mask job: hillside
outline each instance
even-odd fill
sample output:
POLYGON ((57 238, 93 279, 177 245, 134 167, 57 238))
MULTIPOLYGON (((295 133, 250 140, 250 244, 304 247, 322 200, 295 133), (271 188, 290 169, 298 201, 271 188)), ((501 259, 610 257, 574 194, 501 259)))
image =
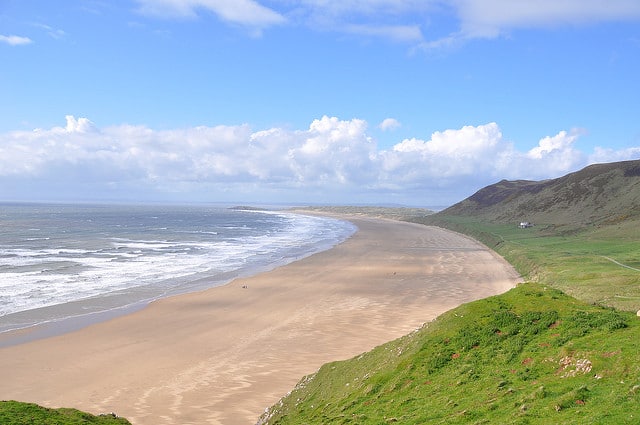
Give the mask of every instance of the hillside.
POLYGON ((472 236, 504 256, 528 280, 550 285, 584 301, 631 311, 640 310, 640 194, 640 160, 593 165, 559 178, 540 182, 522 181, 503 181, 480 190, 470 197, 455 205, 434 215, 413 221, 444 227, 472 236), (519 229, 518 223, 528 221, 535 224, 533 228, 519 229))
POLYGON ((514 181, 503 180, 480 190, 468 198, 438 213, 447 216, 472 216, 483 221, 500 223, 528 221, 536 224, 541 223, 577 227, 588 225, 599 225, 640 218, 640 160, 591 165, 581 170, 559 178, 537 182, 520 180, 514 181))
POLYGON ((132 425, 126 419, 118 417, 114 414, 105 414, 96 416, 74 409, 67 408, 55 409, 42 407, 32 403, 28 403, 12 401, 0 401, 0 424, 5 425, 87 425, 91 424, 100 425, 132 425))
POLYGON ((292 392, 263 416, 258 424, 466 424, 470 423, 565 424, 636 424, 640 417, 640 368, 636 343, 640 335, 640 321, 632 314, 586 304, 550 288, 534 284, 524 284, 502 295, 466 304, 448 312, 411 334, 347 361, 326 364, 315 374, 304 378, 292 392))

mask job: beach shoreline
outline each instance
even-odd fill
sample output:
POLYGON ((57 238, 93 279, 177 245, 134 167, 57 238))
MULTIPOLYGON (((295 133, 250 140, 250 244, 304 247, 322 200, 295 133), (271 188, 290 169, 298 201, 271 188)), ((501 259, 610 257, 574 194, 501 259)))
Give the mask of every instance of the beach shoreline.
POLYGON ((494 253, 474 240, 447 230, 409 223, 379 219, 339 216, 359 227, 355 234, 337 246, 278 268, 207 290, 158 300, 140 310, 70 332, 0 349, 0 371, 4 378, 0 388, 0 398, 32 402, 52 407, 74 407, 94 413, 114 412, 129 419, 134 424, 253 424, 265 408, 275 403, 305 375, 313 372, 326 362, 349 358, 385 342, 407 334, 443 312, 462 303, 504 292, 520 281, 512 267, 494 253))
POLYGON ((0 296, 0 346, 6 346, 34 339, 67 332, 137 310, 158 299, 224 285, 235 279, 256 275, 330 248, 351 235, 356 227, 344 220, 278 211, 176 207, 164 209, 138 207, 120 208, 116 206, 96 207, 55 207, 45 203, 29 209, 14 208, 7 213, 6 222, 9 226, 14 220, 18 223, 12 231, 2 235, 6 239, 2 251, 4 279, 0 296), (7 332, 21 329, 20 338, 12 338, 7 332), (74 225, 78 221, 89 225, 74 225), (21 213, 27 217, 21 222, 21 213))

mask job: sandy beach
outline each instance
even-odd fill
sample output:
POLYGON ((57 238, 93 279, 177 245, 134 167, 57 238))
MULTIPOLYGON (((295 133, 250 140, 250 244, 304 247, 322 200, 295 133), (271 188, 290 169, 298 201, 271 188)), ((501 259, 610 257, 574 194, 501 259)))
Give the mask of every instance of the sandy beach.
POLYGON ((351 217, 351 221, 360 228, 351 238, 334 248, 265 273, 205 291, 160 300, 139 311, 89 326, 77 331, 0 349, 0 399, 33 402, 52 407, 75 407, 95 414, 114 412, 129 419, 134 425, 189 424, 254 424, 265 408, 275 403, 303 377, 329 361, 346 359, 410 332, 441 313, 462 303, 504 292, 516 284, 520 278, 509 264, 482 245, 464 236, 437 228, 388 220, 351 217))

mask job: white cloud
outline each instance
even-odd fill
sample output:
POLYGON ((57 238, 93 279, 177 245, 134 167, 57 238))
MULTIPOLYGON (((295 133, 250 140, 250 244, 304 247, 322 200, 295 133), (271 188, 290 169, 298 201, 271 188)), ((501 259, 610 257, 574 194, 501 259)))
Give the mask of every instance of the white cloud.
POLYGON ((228 22, 255 28, 263 28, 284 23, 285 19, 281 14, 252 0, 136 0, 140 5, 139 11, 145 14, 149 14, 164 17, 176 17, 181 18, 188 17, 192 18, 198 15, 198 10, 204 9, 214 13, 222 19, 228 22))
POLYGON ((372 176, 372 159, 375 155, 375 145, 366 132, 367 125, 365 121, 357 119, 342 121, 335 117, 324 116, 320 119, 314 120, 307 131, 296 133, 295 145, 289 148, 287 155, 294 179, 298 184, 311 186, 324 185, 333 186, 337 184, 341 185, 368 184, 372 176))
POLYGON ((438 1, 430 0, 301 0, 299 3, 307 9, 315 13, 329 16, 362 15, 375 15, 383 13, 389 15, 398 15, 431 9, 438 1))
POLYGON ((568 133, 565 131, 560 131, 556 136, 548 136, 540 140, 537 146, 528 151, 527 156, 531 158, 538 159, 552 155, 559 154, 563 155, 568 153, 570 156, 573 150, 572 145, 578 137, 578 133, 575 131, 568 133))
POLYGON ((524 153, 513 151, 505 154, 504 160, 506 168, 502 170, 505 178, 545 179, 560 176, 589 164, 586 154, 575 148, 574 144, 585 131, 575 129, 569 132, 563 130, 553 136, 547 136, 539 140, 538 145, 524 153))
POLYGON ((213 12, 224 21, 253 28, 259 31, 270 26, 288 23, 302 23, 315 29, 360 35, 366 37, 380 37, 400 42, 411 43, 423 49, 431 49, 454 46, 473 38, 495 38, 516 29, 527 28, 544 28, 556 26, 591 24, 603 22, 640 21, 640 3, 636 0, 542 0, 529 2, 509 0, 303 0, 295 2, 288 0, 272 0, 268 3, 274 7, 265 6, 266 1, 246 0, 136 0, 141 13, 165 17, 197 17, 202 10, 213 12), (440 27, 441 34, 431 33, 440 27))
POLYGON ((65 129, 66 132, 70 133, 74 132, 81 133, 85 133, 94 130, 95 128, 94 124, 86 118, 80 118, 76 119, 73 115, 67 115, 65 118, 67 123, 65 129))
POLYGON ((343 27, 344 32, 366 36, 372 36, 385 38, 400 42, 418 42, 423 40, 423 35, 419 26, 415 25, 371 25, 351 24, 343 27))
POLYGON ((599 148, 590 155, 576 149, 575 144, 582 133, 578 131, 562 131, 553 136, 544 137, 528 151, 518 151, 511 142, 505 140, 498 125, 494 123, 435 132, 427 139, 414 138, 404 140, 387 150, 379 149, 367 130, 367 123, 359 119, 346 120, 325 116, 312 122, 306 130, 275 128, 253 131, 249 125, 231 126, 218 125, 159 131, 143 126, 124 125, 99 128, 88 119, 66 116, 66 126, 0 134, 0 200, 29 182, 32 191, 35 186, 44 193, 61 193, 62 188, 74 196, 105 196, 126 197, 128 193, 141 193, 148 198, 164 199, 168 193, 180 193, 185 199, 200 200, 202 195, 212 197, 225 193, 237 200, 251 200, 267 194, 287 194, 288 198, 315 201, 320 193, 326 202, 364 200, 368 202, 386 202, 392 197, 399 202, 434 204, 453 203, 500 179, 543 179, 561 176, 598 160, 622 160, 640 157, 640 146, 618 151, 599 148))
POLYGON ((601 163, 622 161, 632 159, 640 159, 640 146, 636 147, 631 147, 619 150, 614 150, 610 148, 606 148, 598 147, 595 148, 593 154, 589 155, 588 163, 601 163))
POLYGON ((604 1, 600 0, 540 0, 533 2, 506 0, 442 0, 443 9, 451 11, 457 20, 457 27, 445 36, 420 43, 419 47, 425 50, 431 50, 456 46, 470 39, 481 38, 494 38, 505 35, 514 30, 521 29, 541 29, 564 26, 575 26, 613 22, 632 22, 640 20, 640 2, 633 0, 604 1))
POLYGON ((62 29, 57 29, 45 24, 39 23, 35 23, 34 26, 41 29, 45 30, 49 36, 55 39, 61 39, 65 37, 66 35, 65 31, 61 30, 62 29))
MULTIPOLYGON (((640 21, 640 3, 636 0, 540 0, 536 1, 510 0, 309 0, 303 0, 298 7, 298 14, 309 17, 312 22, 335 31, 345 31, 370 36, 386 36, 395 40, 416 43, 423 49, 431 49, 454 46, 466 40, 474 38, 494 38, 516 29, 527 28, 546 28, 556 26, 594 24, 604 22, 640 21), (436 33, 425 39, 424 34, 428 34, 435 20, 442 26, 450 25, 450 32, 439 37, 436 33)), ((281 0, 281 4, 288 4, 287 0, 281 0)))
POLYGON ((5 36, 7 35, 0 35, 0 41, 1 43, 5 43, 13 46, 30 44, 32 41, 30 38, 26 37, 19 36, 13 35, 5 36))
POLYGON ((386 172, 386 179, 391 180, 398 179, 402 182, 433 179, 470 176, 479 173, 491 176, 494 168, 493 162, 499 149, 504 149, 501 131, 496 123, 477 126, 466 126, 458 130, 448 130, 433 133, 429 141, 414 138, 404 140, 394 146, 391 151, 382 153, 383 161, 382 167, 386 172))
POLYGON ((392 118, 386 118, 380 123, 378 127, 383 131, 389 131, 394 130, 400 127, 401 127, 401 123, 396 119, 392 118))
POLYGON ((633 0, 618 0, 614 1, 592 0, 538 0, 533 2, 506 0, 451 0, 461 21, 462 32, 469 36, 476 37, 492 37, 510 29, 521 28, 536 28, 560 25, 570 25, 617 21, 628 21, 640 19, 640 2, 633 0))
MULTIPOLYGON (((427 23, 428 19, 426 12, 433 9, 438 0, 302 0, 289 9, 288 14, 295 18, 295 22, 303 22, 312 28, 326 31, 353 34, 369 38, 373 37, 386 39, 396 42, 420 44, 424 39, 422 27, 427 23)), ((293 3, 287 0, 278 0, 284 9, 293 3)))
POLYGON ((491 123, 475 127, 473 126, 466 126, 459 130, 448 130, 433 133, 431 140, 426 142, 414 139, 410 140, 406 140, 395 146, 393 150, 399 152, 414 152, 429 155, 442 155, 459 158, 466 157, 474 157, 483 152, 494 148, 502 138, 500 130, 496 123, 491 123))

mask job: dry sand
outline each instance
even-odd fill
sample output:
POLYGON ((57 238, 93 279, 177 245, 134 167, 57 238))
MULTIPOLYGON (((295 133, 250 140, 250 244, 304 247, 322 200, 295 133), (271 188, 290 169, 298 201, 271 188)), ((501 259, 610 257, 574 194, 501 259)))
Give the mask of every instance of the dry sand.
POLYGON ((293 388, 301 377, 315 371, 325 362, 349 358, 410 332, 441 313, 462 303, 504 292, 516 284, 518 275, 504 260, 473 240, 445 230, 410 223, 352 217, 359 230, 353 237, 332 249, 262 274, 202 292, 160 300, 140 311, 86 327, 74 332, 0 349, 0 398, 32 402, 52 407, 74 407, 94 413, 115 412, 137 425, 185 424, 254 424, 262 412, 293 388))

